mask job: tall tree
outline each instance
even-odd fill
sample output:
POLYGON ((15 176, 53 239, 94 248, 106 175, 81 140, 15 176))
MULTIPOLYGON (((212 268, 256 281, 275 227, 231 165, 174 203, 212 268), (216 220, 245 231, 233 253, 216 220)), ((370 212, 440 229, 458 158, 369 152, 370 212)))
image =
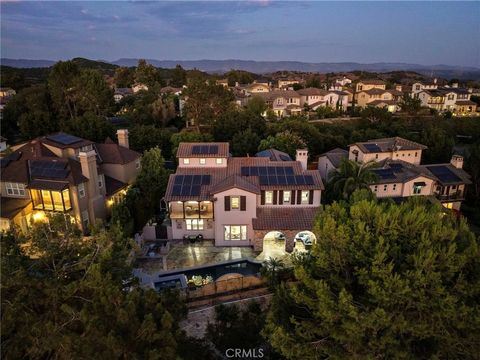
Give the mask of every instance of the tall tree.
POLYGON ((161 82, 159 74, 156 68, 152 65, 147 63, 145 59, 139 59, 137 67, 135 73, 135 82, 147 85, 148 87, 152 87, 161 82))
POLYGON ((273 346, 289 359, 473 359, 478 357, 478 340, 480 336, 479 302, 480 296, 480 255, 478 243, 465 220, 445 213, 440 204, 431 204, 426 199, 415 198, 400 205, 373 199, 364 190, 353 195, 351 203, 335 203, 326 207, 318 216, 314 228, 317 240, 309 256, 300 257, 294 264, 295 284, 280 287, 272 302, 264 332, 273 346))
POLYGON ((53 66, 48 78, 48 88, 52 98, 55 110, 60 118, 68 118, 72 119, 78 115, 75 101, 76 91, 76 83, 77 79, 80 74, 80 69, 73 61, 59 61, 53 66))
POLYGON ((177 64, 175 68, 172 73, 172 76, 171 85, 177 87, 181 87, 187 83, 187 72, 183 69, 181 65, 177 64))
POLYGON ((411 96, 407 93, 405 93, 400 102, 399 105, 402 111, 406 112, 411 115, 416 115, 421 108, 421 100, 413 97, 411 96))
POLYGON ((335 195, 339 198, 348 199, 355 190, 362 189, 369 189, 369 185, 377 179, 377 175, 370 170, 378 166, 376 162, 372 161, 364 163, 359 163, 345 158, 341 162, 339 167, 335 170, 331 176, 329 183, 335 195))
POLYGON ((287 130, 278 133, 274 136, 269 136, 265 139, 261 140, 258 150, 260 151, 272 148, 285 152, 295 159, 296 151, 298 149, 302 149, 306 147, 306 143, 301 137, 294 133, 289 130, 287 130))
POLYGON ((120 67, 115 70, 114 80, 116 88, 128 88, 132 86, 135 80, 135 72, 133 69, 126 67, 120 67))
POLYGON ((233 137, 231 142, 232 146, 232 151, 234 156, 244 156, 248 155, 253 157, 257 151, 261 138, 250 128, 247 128, 246 130, 236 133, 233 137))
POLYGON ((99 359, 126 358, 176 359, 177 344, 180 334, 177 323, 185 313, 181 300, 171 295, 160 296, 153 290, 143 290, 133 283, 127 284, 131 271, 126 262, 130 249, 129 242, 115 226, 109 231, 95 229, 91 238, 85 240, 67 215, 57 214, 48 218, 48 222, 35 223, 25 238, 20 238, 10 234, 1 237, 2 265, 2 358, 7 359, 99 359))

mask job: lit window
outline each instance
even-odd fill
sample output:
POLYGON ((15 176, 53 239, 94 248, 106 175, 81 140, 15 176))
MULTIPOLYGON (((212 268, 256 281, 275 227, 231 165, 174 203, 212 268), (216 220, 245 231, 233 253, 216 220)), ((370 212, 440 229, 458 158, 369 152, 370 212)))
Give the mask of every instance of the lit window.
POLYGON ((231 209, 239 209, 240 207, 240 197, 238 196, 232 196, 231 195, 230 200, 231 209))
POLYGON ((80 198, 86 197, 85 196, 85 188, 84 183, 80 183, 78 186, 78 194, 80 198))
POLYGON ((237 241, 246 240, 247 240, 247 226, 245 225, 225 225, 224 228, 224 232, 225 240, 237 241))
POLYGON ((302 191, 301 194, 301 204, 308 204, 309 202, 310 192, 308 191, 302 191))
POLYGON ((266 191, 265 194, 265 204, 273 204, 273 191, 266 191))
POLYGON ((203 230, 204 228, 204 220, 202 219, 186 219, 186 229, 189 230, 203 230))
POLYGON ((222 158, 217 158, 216 160, 216 164, 222 164, 223 160, 222 158))
POLYGON ((291 201, 291 191, 284 191, 283 194, 283 203, 290 203, 291 201))
POLYGON ((6 190, 8 195, 12 195, 23 196, 25 195, 25 188, 24 184, 20 183, 6 183, 6 190))
POLYGON ((186 158, 183 159, 183 164, 187 164, 186 165, 190 164, 190 159, 186 158))
POLYGON ((200 157, 199 162, 201 165, 205 165, 206 163, 206 159, 205 158, 201 158, 200 157))
POLYGON ((414 185, 413 188, 413 194, 421 194, 422 188, 422 186, 418 185, 414 185))

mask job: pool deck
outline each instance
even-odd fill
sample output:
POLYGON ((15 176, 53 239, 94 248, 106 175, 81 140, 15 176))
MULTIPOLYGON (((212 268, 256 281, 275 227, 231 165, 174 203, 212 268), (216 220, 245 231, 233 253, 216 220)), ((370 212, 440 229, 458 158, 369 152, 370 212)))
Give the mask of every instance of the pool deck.
POLYGON ((231 260, 244 259, 248 258, 259 261, 264 261, 271 257, 282 259, 288 264, 290 255, 284 251, 284 243, 280 242, 269 242, 262 253, 254 252, 252 248, 248 247, 215 247, 213 240, 205 240, 200 242, 186 244, 181 242, 172 244, 171 250, 167 255, 154 259, 142 260, 138 260, 136 266, 144 272, 150 274, 156 273, 160 271, 169 271, 177 269, 182 269, 218 263, 231 260))

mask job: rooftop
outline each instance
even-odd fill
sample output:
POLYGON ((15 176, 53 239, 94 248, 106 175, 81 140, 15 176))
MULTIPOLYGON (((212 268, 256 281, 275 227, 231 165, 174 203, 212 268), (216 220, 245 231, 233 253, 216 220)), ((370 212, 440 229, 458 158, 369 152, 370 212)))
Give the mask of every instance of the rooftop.
POLYGON ((229 156, 229 143, 225 142, 207 143, 180 143, 177 151, 176 158, 197 157, 203 157, 201 158, 212 157, 216 158, 219 157, 224 158, 229 156))
POLYGON ((397 137, 393 137, 391 138, 384 138, 368 140, 367 142, 359 142, 352 144, 357 146, 365 153, 375 153, 396 151, 405 150, 423 150, 427 148, 427 147, 423 145, 403 138, 397 137))

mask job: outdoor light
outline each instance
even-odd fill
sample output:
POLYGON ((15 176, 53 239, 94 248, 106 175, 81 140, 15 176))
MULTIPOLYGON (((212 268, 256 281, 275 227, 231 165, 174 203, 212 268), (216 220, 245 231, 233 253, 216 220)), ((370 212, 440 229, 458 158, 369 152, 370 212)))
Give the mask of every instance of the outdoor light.
POLYGON ((33 214, 33 218, 34 222, 36 222, 43 221, 45 218, 45 214, 42 212, 37 212, 33 214))

